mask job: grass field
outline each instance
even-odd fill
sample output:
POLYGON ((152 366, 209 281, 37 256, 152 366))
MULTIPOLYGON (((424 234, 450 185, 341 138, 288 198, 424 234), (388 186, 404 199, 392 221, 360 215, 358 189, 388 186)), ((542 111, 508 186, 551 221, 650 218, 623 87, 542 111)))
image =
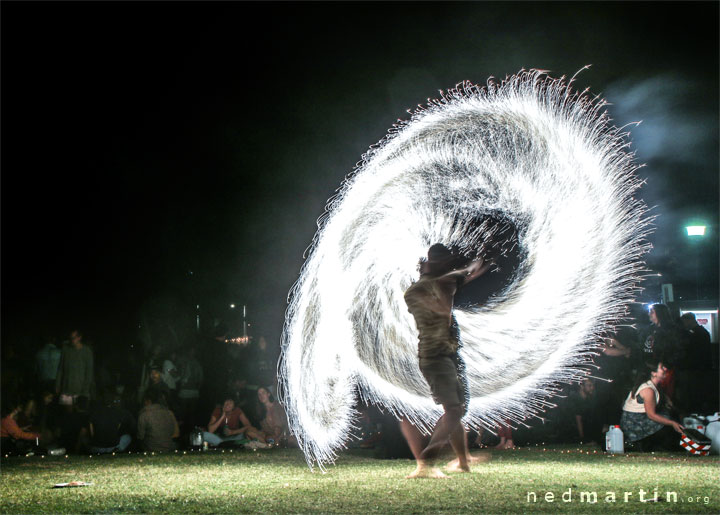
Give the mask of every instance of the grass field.
POLYGON ((19 457, 2 460, 0 510, 4 513, 50 512, 55 513, 199 512, 204 513, 365 513, 552 512, 720 513, 720 462, 717 457, 693 457, 685 454, 627 455, 614 456, 575 447, 531 448, 493 452, 491 461, 474 467, 471 474, 454 474, 448 479, 404 479, 414 466, 410 460, 375 460, 371 451, 347 451, 324 473, 310 471, 299 451, 274 449, 253 451, 246 450, 175 453, 167 455, 126 454, 117 456, 19 457), (52 489, 53 484, 75 480, 94 483, 89 487, 52 489), (597 492, 598 503, 581 502, 580 491, 597 492), (640 502, 640 488, 646 498, 653 498, 655 489, 662 499, 658 502, 640 502), (609 492, 615 494, 616 502, 604 502, 609 492), (554 493, 553 503, 546 500, 547 491, 554 493), (677 493, 677 500, 666 495, 668 491, 677 493), (631 493, 625 503, 625 492, 631 493))

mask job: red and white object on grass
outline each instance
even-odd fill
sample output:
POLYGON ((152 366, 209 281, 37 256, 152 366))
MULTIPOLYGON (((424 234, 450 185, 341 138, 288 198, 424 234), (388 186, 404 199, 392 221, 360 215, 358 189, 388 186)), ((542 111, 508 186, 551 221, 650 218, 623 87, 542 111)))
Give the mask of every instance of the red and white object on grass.
POLYGON ((711 447, 711 441, 708 439, 701 433, 693 429, 686 429, 684 433, 681 434, 681 438, 680 445, 692 454, 705 456, 709 454, 711 447))

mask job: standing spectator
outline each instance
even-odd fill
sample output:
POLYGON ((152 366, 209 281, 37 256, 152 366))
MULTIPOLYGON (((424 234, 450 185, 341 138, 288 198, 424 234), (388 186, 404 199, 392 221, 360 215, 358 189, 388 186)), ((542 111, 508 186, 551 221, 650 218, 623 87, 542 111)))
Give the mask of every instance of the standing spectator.
POLYGON ((179 426, 173 413, 166 406, 162 404, 160 394, 158 390, 149 389, 144 399, 144 406, 139 415, 137 430, 137 437, 142 443, 143 448, 149 451, 170 451, 176 449, 176 444, 173 439, 179 437, 179 426))
POLYGON ((56 393, 60 394, 59 403, 67 408, 71 407, 76 401, 79 396, 90 397, 94 374, 94 366, 92 350, 83 344, 82 335, 77 329, 70 333, 70 344, 63 347, 56 383, 56 393))
POLYGON ((710 386, 708 370, 712 365, 711 337, 707 330, 698 323, 694 313, 687 312, 680 317, 680 321, 684 330, 683 339, 684 356, 678 367, 678 387, 677 396, 678 404, 687 412, 700 412, 712 410, 711 404, 706 396, 697 394, 710 386))
POLYGON ((653 304, 650 310, 649 315, 652 326, 649 334, 646 338, 643 348, 644 356, 643 361, 650 359, 662 361, 667 368, 662 380, 658 385, 668 397, 672 397, 674 393, 675 383, 674 367, 682 360, 682 350, 680 346, 681 333, 672 318, 669 308, 664 304, 653 304))
POLYGON ((121 407, 119 398, 112 394, 106 393, 103 405, 91 413, 89 418, 90 448, 91 452, 100 454, 118 451, 123 451, 128 447, 132 440, 131 434, 135 434, 135 419, 129 412, 121 407))
POLYGON ((181 418, 189 425, 193 425, 197 423, 197 411, 200 392, 204 377, 202 366, 196 358, 196 349, 194 345, 189 345, 179 360, 180 377, 179 379, 178 398, 181 418))
POLYGON ((150 370, 150 381, 145 393, 154 392, 158 393, 159 403, 163 404, 174 412, 176 411, 175 400, 174 396, 170 389, 163 379, 163 376, 160 368, 154 365, 150 370))
POLYGON ((594 364, 599 368, 601 376, 612 381, 602 381, 595 384, 595 395, 599 419, 609 422, 619 420, 622 411, 621 407, 628 390, 632 385, 632 373, 633 363, 640 358, 638 330, 630 326, 620 326, 611 338, 605 338, 602 353, 594 358, 594 364))
POLYGON ((700 369, 708 368, 710 364, 710 350, 711 338, 709 332, 697 322, 696 317, 694 313, 689 312, 683 314, 680 319, 684 330, 684 339, 686 343, 685 360, 686 366, 683 368, 699 370, 700 369))
POLYGON ((162 358, 161 360, 162 349, 162 345, 154 345, 149 355, 143 364, 141 375, 140 385, 138 389, 138 402, 142 402, 145 396, 146 391, 151 381, 151 371, 153 368, 162 369, 162 358))
POLYGON ((162 368, 162 376, 163 380, 173 394, 177 392, 177 380, 179 379, 180 373, 177 368, 176 364, 177 360, 177 354, 174 349, 163 361, 162 368))
POLYGON ((261 336, 256 345, 252 343, 247 361, 246 369, 252 384, 263 385, 274 385, 276 382, 276 377, 277 357, 273 351, 269 347, 265 338, 261 336))
POLYGON ((45 345, 39 349, 35 356, 36 371, 39 384, 41 390, 48 389, 54 389, 55 383, 57 378, 60 361, 62 353, 56 344, 56 338, 51 336, 47 338, 45 345))

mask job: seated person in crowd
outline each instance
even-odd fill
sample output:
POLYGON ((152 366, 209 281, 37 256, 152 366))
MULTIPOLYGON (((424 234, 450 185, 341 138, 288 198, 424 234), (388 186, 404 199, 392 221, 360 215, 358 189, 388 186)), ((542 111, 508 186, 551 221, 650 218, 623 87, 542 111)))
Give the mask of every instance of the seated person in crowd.
POLYGON ((211 415, 208 425, 208 430, 203 433, 204 440, 214 447, 224 442, 257 439, 260 443, 259 447, 263 447, 266 443, 265 436, 262 432, 253 427, 242 409, 236 406, 233 398, 227 397, 221 407, 217 406, 211 415))
POLYGON ((41 435, 40 440, 47 443, 49 445, 54 444, 59 441, 61 430, 61 421, 65 413, 57 402, 52 391, 46 390, 41 393, 36 426, 41 435))
POLYGON ((598 443, 602 442, 602 434, 603 426, 597 415, 598 411, 598 406, 595 391, 595 383, 591 378, 585 378, 579 386, 577 392, 573 392, 568 399, 568 407, 571 417, 571 422, 575 428, 574 439, 583 442, 591 442, 598 443))
POLYGON ((33 449, 40 436, 37 432, 26 432, 19 427, 16 420, 23 408, 23 404, 13 400, 6 400, 2 406, 2 418, 0 421, 0 449, 3 454, 23 454, 33 449))
POLYGON ((29 431, 36 425, 37 411, 38 413, 37 404, 35 398, 29 397, 22 403, 20 412, 17 415, 15 420, 23 431, 29 431))
POLYGON ((89 445, 89 398, 85 396, 77 396, 73 404, 64 406, 67 411, 62 418, 60 432, 60 444, 70 452, 79 453, 87 452, 89 445))
POLYGON ((177 446, 173 439, 179 437, 179 427, 174 415, 162 402, 162 395, 159 390, 155 389, 149 388, 145 395, 144 402, 144 406, 140 412, 138 420, 137 432, 137 436, 145 450, 162 452, 174 450, 177 446))
POLYGON ((271 392, 266 387, 259 387, 257 394, 258 400, 260 404, 261 412, 265 412, 261 422, 261 430, 265 435, 268 443, 280 443, 282 440, 285 444, 289 435, 289 430, 287 418, 284 409, 275 399, 271 392))
POLYGON ((247 380, 241 377, 236 377, 228 382, 228 387, 227 396, 232 397, 235 401, 235 406, 241 408, 252 424, 259 425, 261 419, 258 415, 258 408, 256 387, 248 384, 247 380))
POLYGON ((668 369, 660 358, 650 358, 638 372, 635 383, 624 404, 620 425, 624 435, 627 449, 642 452, 647 452, 659 450, 677 450, 679 438, 675 431, 681 434, 685 427, 668 417, 667 413, 661 413, 661 394, 658 385, 662 383, 668 369))
POLYGON ((135 421, 133 416, 126 410, 121 407, 119 398, 110 393, 106 393, 103 405, 91 413, 89 418, 90 452, 103 454, 118 451, 124 451, 130 444, 132 440, 131 434, 135 433, 135 421))
POLYGON ((161 368, 158 366, 151 366, 149 374, 149 383, 147 387, 146 393, 152 391, 159 393, 161 395, 158 399, 159 403, 163 404, 170 407, 171 406, 172 396, 171 390, 164 380, 161 368))

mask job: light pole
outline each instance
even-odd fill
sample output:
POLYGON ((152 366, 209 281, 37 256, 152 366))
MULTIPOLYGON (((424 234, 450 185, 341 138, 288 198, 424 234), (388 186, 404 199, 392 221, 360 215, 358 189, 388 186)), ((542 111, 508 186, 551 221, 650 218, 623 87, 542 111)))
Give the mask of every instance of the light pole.
POLYGON ((706 230, 706 226, 702 225, 690 225, 685 227, 687 234, 691 241, 696 240, 695 242, 696 272, 696 300, 699 300, 699 256, 700 252, 699 247, 699 241, 705 236, 706 230))

